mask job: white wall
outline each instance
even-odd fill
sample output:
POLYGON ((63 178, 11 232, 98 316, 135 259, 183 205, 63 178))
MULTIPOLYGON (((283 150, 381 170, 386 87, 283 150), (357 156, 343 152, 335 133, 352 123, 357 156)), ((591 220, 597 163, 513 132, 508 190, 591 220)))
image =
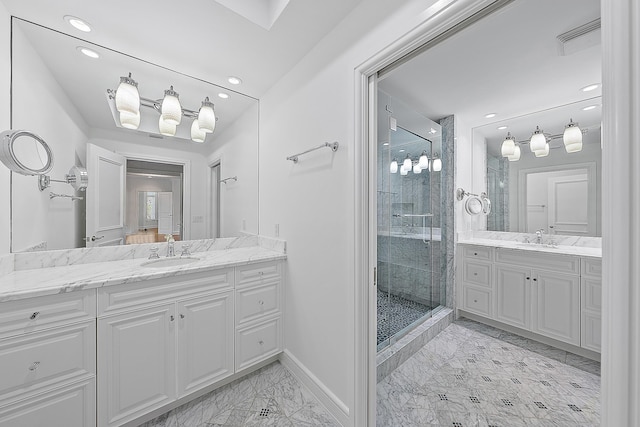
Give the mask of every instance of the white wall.
MULTIPOLYGON (((230 180, 220 185, 221 216, 220 220, 222 237, 238 236, 242 230, 254 234, 258 233, 258 191, 259 186, 257 153, 259 104, 257 102, 222 133, 218 135, 214 134, 212 152, 208 157, 208 166, 220 161, 221 179, 237 176, 237 181, 230 180)), ((210 219, 209 213, 206 220, 207 224, 210 219)), ((211 194, 209 187, 207 194, 211 194)))
MULTIPOLYGON (((13 67, 21 72, 14 72, 12 78, 13 83, 12 128, 31 130, 44 139, 51 148, 54 158, 54 167, 48 174, 53 179, 62 180, 72 166, 82 164, 78 159, 78 147, 85 145, 88 131, 86 123, 33 49, 23 33, 18 30, 14 32, 14 44, 21 46, 20 52, 14 52, 13 67), (58 111, 54 116, 49 111, 58 111)), ((12 186, 13 208, 13 251, 19 251, 46 241, 47 249, 74 248, 80 237, 75 235, 82 228, 77 226, 78 222, 83 220, 81 204, 68 198, 49 198, 49 193, 74 194, 73 188, 65 183, 52 182, 50 188, 40 192, 37 185, 37 177, 14 173, 12 186)))
POLYGON ((288 253, 286 299, 285 348, 326 387, 336 403, 353 417, 355 365, 365 361, 354 361, 354 295, 355 289, 354 158, 355 68, 424 20, 425 10, 433 1, 390 2, 382 0, 371 0, 363 2, 350 14, 274 87, 261 99, 260 140, 260 234, 273 236, 278 224, 281 237, 287 240, 288 253), (336 153, 323 149, 300 157, 298 165, 284 159, 288 156, 334 140, 341 144, 336 153))
MULTIPOLYGON (((127 179, 125 221, 127 235, 138 231, 139 221, 139 197, 138 192, 143 191, 168 192, 173 192, 175 181, 179 182, 180 178, 154 178, 150 179, 146 177, 128 175, 127 179)), ((176 200, 173 201, 174 209, 174 219, 176 211, 176 200)), ((157 228, 157 220, 155 226, 157 228)))
MULTIPOLYGON (((6 130, 10 128, 10 75, 11 70, 10 51, 11 31, 10 16, 1 2, 0 4, 0 130, 6 130)), ((10 172, 4 165, 0 165, 0 202, 0 255, 9 253, 10 249, 10 172)))

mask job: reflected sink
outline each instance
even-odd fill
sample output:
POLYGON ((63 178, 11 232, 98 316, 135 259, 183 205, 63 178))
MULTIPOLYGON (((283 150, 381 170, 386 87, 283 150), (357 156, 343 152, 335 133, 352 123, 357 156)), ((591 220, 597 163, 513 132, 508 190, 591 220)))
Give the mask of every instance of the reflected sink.
POLYGON ((151 260, 145 262, 140 265, 148 268, 159 268, 179 266, 189 264, 194 262, 199 261, 199 258, 191 257, 171 257, 167 258, 163 258, 151 260))

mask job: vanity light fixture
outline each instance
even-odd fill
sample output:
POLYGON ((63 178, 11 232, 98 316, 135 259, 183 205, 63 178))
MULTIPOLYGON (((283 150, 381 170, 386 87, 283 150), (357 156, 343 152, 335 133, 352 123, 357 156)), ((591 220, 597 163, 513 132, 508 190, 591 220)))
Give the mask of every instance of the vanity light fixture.
POLYGON ((173 90, 173 86, 170 86, 170 89, 165 90, 163 100, 161 106, 161 116, 164 121, 168 124, 176 126, 180 124, 182 116, 182 110, 179 99, 179 94, 173 90))
POLYGON ((409 154, 407 154, 403 162, 403 166, 406 171, 407 169, 407 171, 412 169, 412 160, 409 154))
POLYGON ((398 164, 397 159, 394 158, 390 164, 390 173, 394 174, 398 172, 398 164))
POLYGON ((520 158, 521 153, 521 149, 519 145, 515 145, 514 151, 513 155, 507 157, 508 161, 512 162, 514 161, 518 161, 520 158))
POLYGON ((570 121, 565 127, 563 135, 563 142, 567 153, 577 152, 582 150, 582 132, 577 123, 573 122, 571 118, 570 121))
POLYGON ((535 152, 545 150, 546 138, 542 130, 537 126, 530 140, 530 147, 531 151, 535 153, 535 152))
POLYGON ((429 159, 428 159, 426 151, 423 151, 420 157, 419 156, 418 164, 421 169, 429 169, 429 159))
POLYGON ((120 122, 122 126, 128 129, 134 129, 132 130, 138 129, 140 122, 140 114, 138 110, 137 114, 133 114, 126 112, 119 112, 120 122))
POLYGON ((439 153, 435 153, 434 158, 432 162, 433 171, 436 172, 437 172, 441 171, 442 167, 442 161, 438 154, 439 153))
POLYGON ((401 165, 400 171, 400 175, 402 176, 406 176, 408 174, 408 170, 404 168, 404 164, 402 167, 401 165))
POLYGON ((211 133, 214 131, 216 123, 216 119, 214 111, 214 104, 210 102, 208 97, 206 97, 202 104, 198 114, 197 122, 201 130, 207 133, 211 133))
POLYGON ((535 157, 544 157, 548 156, 550 148, 548 142, 545 142, 545 145, 543 149, 541 150, 534 151, 535 157))
POLYGON ((67 16, 64 16, 64 20, 74 27, 80 31, 85 32, 90 32, 92 29, 90 25, 85 21, 81 19, 74 16, 69 15, 65 15, 67 16))
POLYGON ((413 173, 416 174, 420 174, 422 170, 418 163, 416 163, 413 167, 413 173))
POLYGON ((120 83, 116 91, 115 100, 117 109, 120 113, 124 112, 135 115, 135 114, 139 114, 140 102, 140 98, 138 90, 138 83, 131 78, 131 73, 127 76, 120 77, 120 83))
POLYGON ((515 151, 516 144, 515 141, 515 137, 511 136, 510 132, 508 132, 508 133, 502 144, 501 149, 501 153, 503 157, 513 156, 515 151))
POLYGON ((239 78, 235 76, 229 76, 227 80, 228 80, 228 82, 234 85, 238 85, 242 83, 242 80, 239 78))
POLYGON ((162 116, 160 116, 159 119, 159 131, 162 135, 167 136, 174 136, 176 132, 176 124, 170 123, 164 120, 162 116))
POLYGON ((191 137, 192 141, 199 143, 203 143, 206 137, 206 133, 199 125, 199 119, 195 118, 192 123, 191 128, 191 137))
POLYGON ((79 51, 85 55, 86 56, 93 59, 97 59, 101 56, 98 53, 88 48, 82 46, 78 46, 77 49, 79 51))

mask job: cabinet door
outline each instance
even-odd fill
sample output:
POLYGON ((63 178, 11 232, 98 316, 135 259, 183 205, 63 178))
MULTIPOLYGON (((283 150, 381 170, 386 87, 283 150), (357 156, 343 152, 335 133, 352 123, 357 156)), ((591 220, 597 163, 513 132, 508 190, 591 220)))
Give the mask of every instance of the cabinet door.
POLYGON ((98 319, 98 419, 101 426, 120 425, 152 410, 175 400, 175 305, 171 303, 159 307, 98 319))
POLYGON ((179 302, 177 306, 178 336, 177 360, 178 378, 178 397, 182 396, 213 383, 233 373, 234 366, 233 353, 234 326, 233 311, 233 295, 231 291, 220 294, 179 302))
POLYGON ((532 331, 546 336, 580 346, 580 287, 579 276, 548 272, 536 272, 533 283, 532 296, 533 314, 532 331))
POLYGON ((530 270, 521 268, 497 265, 496 270, 497 283, 496 286, 496 320, 524 329, 528 329, 530 325, 530 270))
POLYGON ((586 310, 582 312, 581 321, 581 347, 598 352, 601 352, 601 317, 600 313, 586 310))

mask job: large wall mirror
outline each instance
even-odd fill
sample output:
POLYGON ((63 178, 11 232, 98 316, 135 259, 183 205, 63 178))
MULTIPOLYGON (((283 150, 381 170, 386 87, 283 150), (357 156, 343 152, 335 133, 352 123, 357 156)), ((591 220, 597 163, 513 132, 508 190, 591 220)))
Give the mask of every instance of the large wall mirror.
POLYGON ((53 152, 54 166, 47 174, 50 180, 43 190, 39 176, 24 176, 13 172, 11 186, 11 217, 12 251, 64 249, 91 246, 163 241, 166 234, 172 234, 177 239, 190 239, 237 236, 243 232, 258 233, 258 100, 233 90, 182 74, 166 67, 180 69, 180 63, 161 66, 13 17, 12 22, 12 129, 28 129, 45 140, 53 152), (138 115, 124 117, 119 111, 113 96, 122 77, 129 77, 137 81, 141 104, 138 115), (160 129, 160 114, 156 106, 162 102, 166 90, 173 88, 179 95, 183 116, 175 131, 160 129), (192 132, 192 124, 206 97, 212 103, 217 119, 213 133, 192 132), (77 191, 64 180, 73 166, 87 169, 89 185, 86 191, 77 191), (147 202, 155 203, 148 212, 156 219, 140 219, 147 202))

